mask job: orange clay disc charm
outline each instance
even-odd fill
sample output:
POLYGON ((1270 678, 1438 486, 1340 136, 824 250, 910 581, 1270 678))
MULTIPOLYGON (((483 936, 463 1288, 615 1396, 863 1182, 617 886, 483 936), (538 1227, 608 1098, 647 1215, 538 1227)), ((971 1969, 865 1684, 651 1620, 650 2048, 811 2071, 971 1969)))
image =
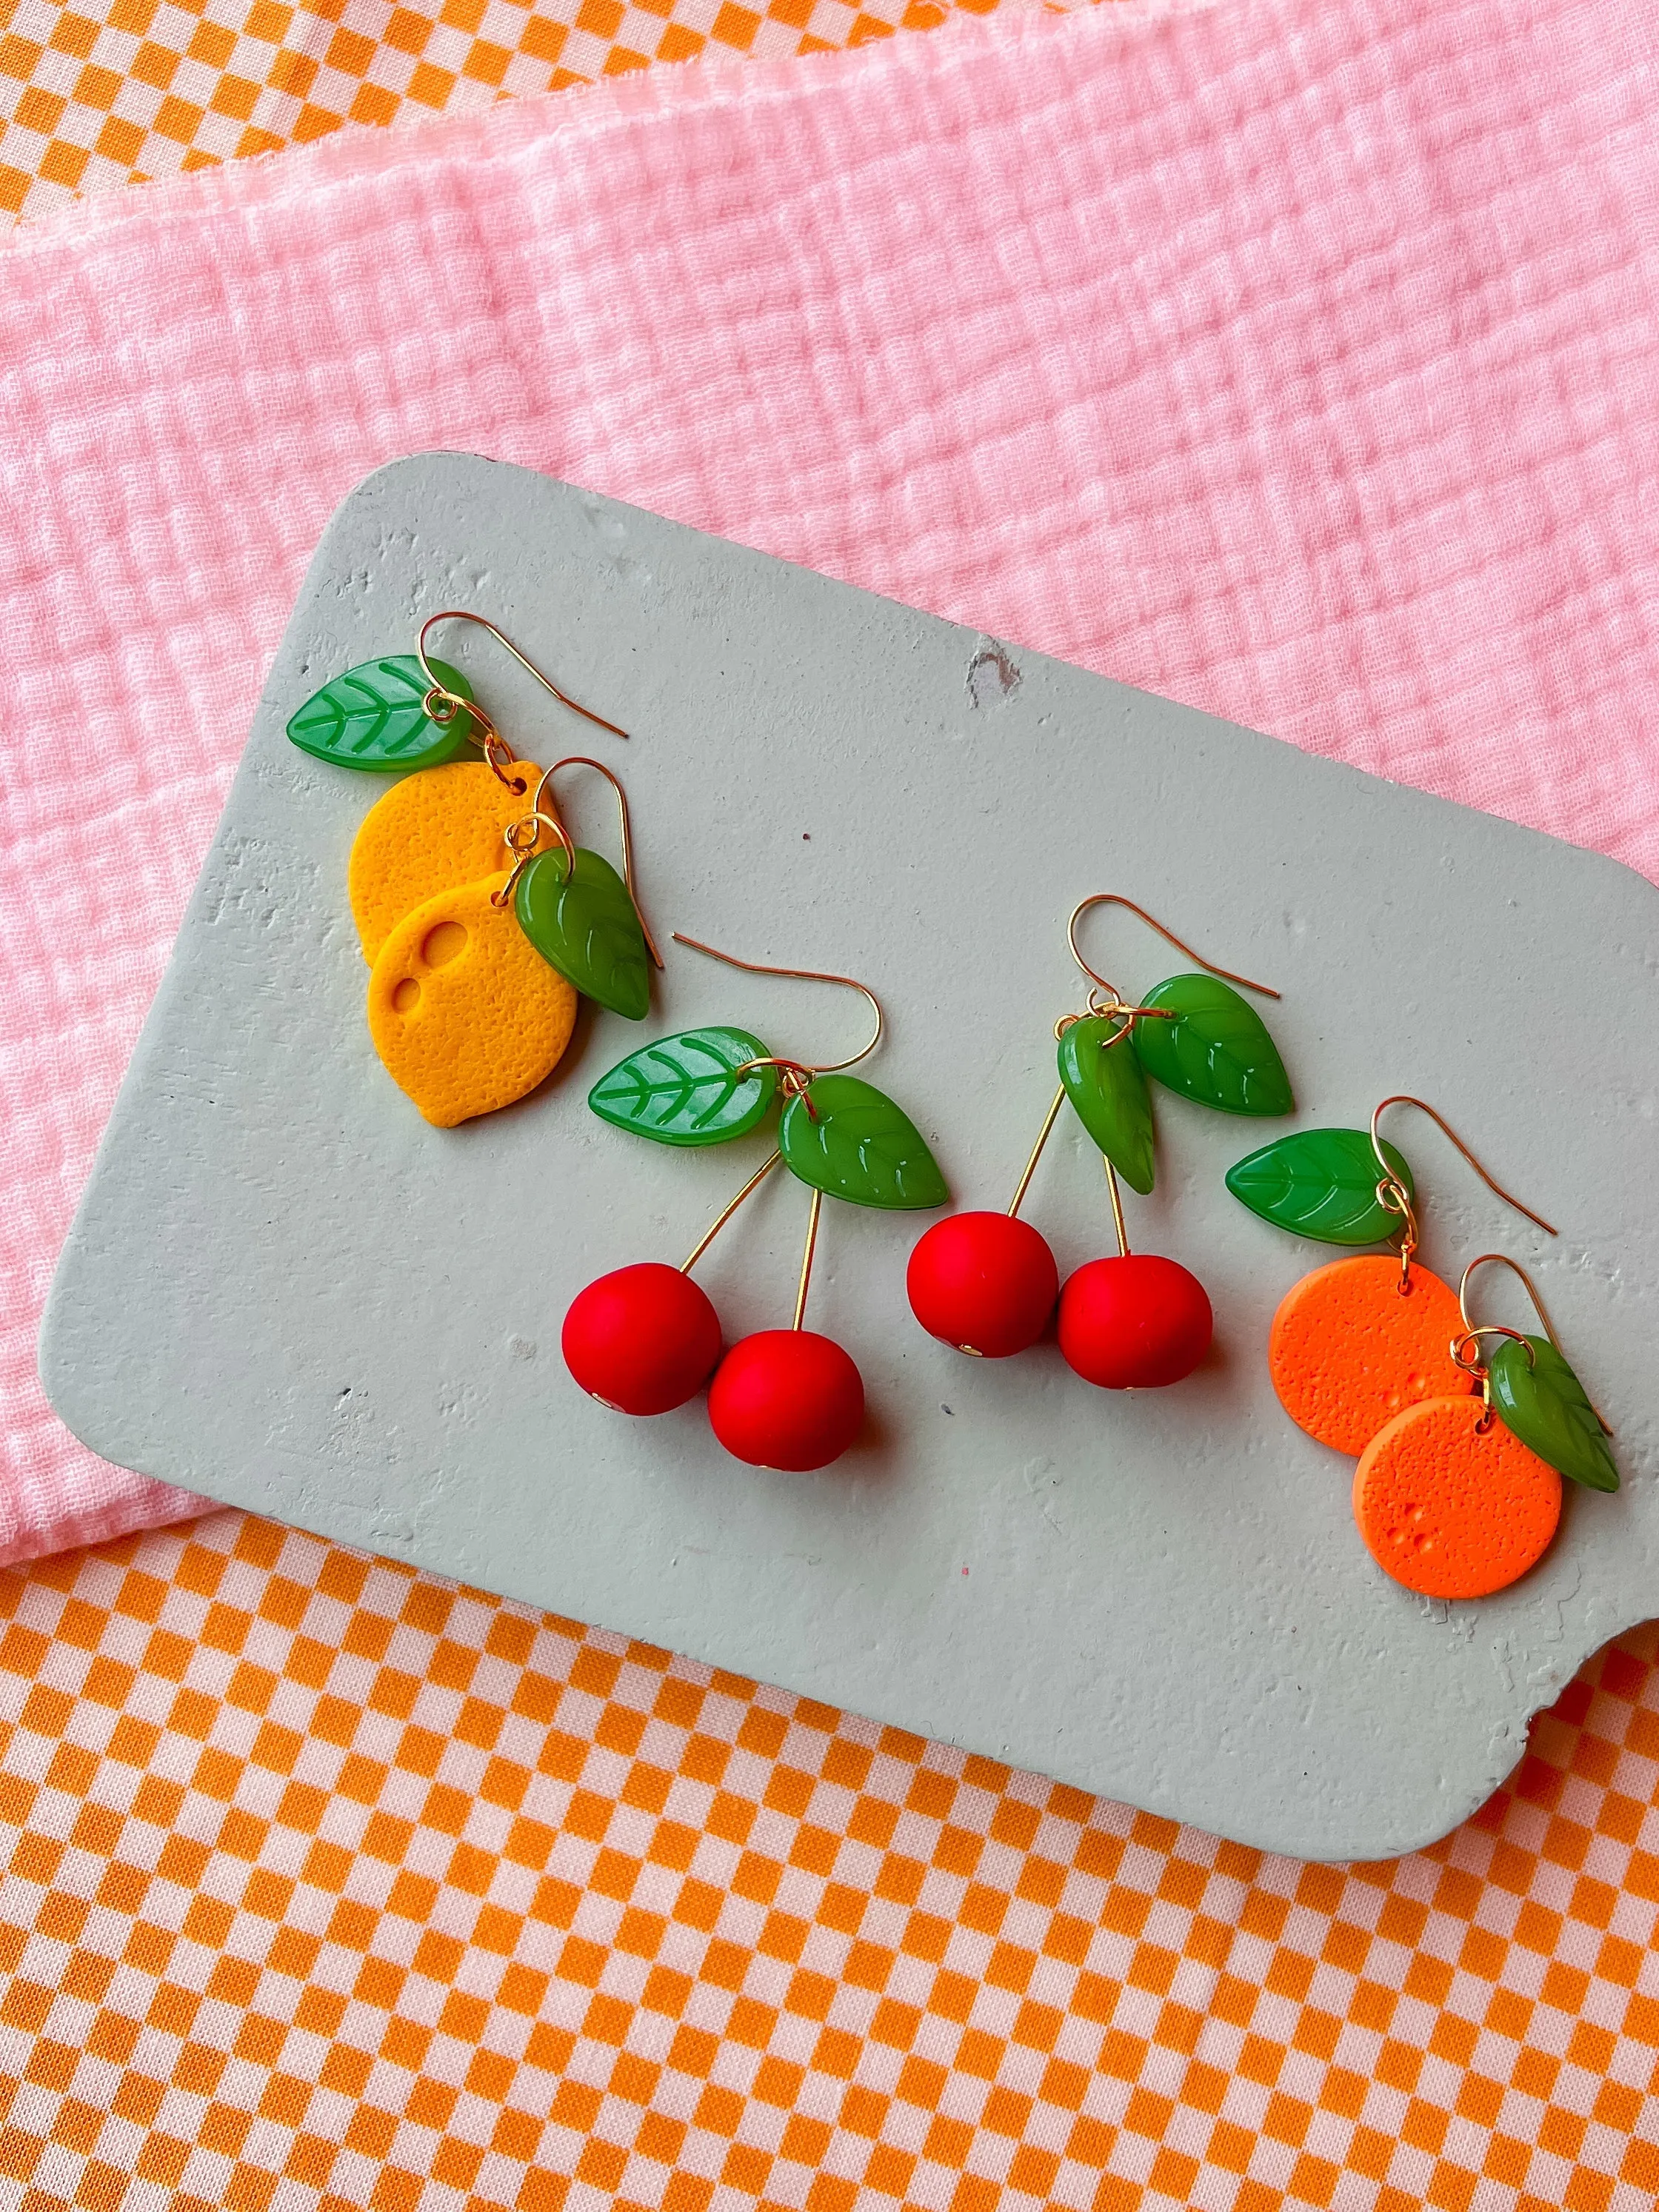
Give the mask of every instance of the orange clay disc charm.
POLYGON ((410 775, 398 781, 368 810, 354 842, 349 865, 349 892, 366 960, 373 966, 390 932, 407 914, 440 893, 494 874, 505 865, 504 832, 508 825, 530 815, 541 771, 528 762, 510 763, 505 783, 483 761, 466 760, 410 775))
POLYGON ((530 945, 512 909, 491 903, 508 877, 502 872, 432 897, 404 916, 386 936, 369 978, 368 1015, 373 1041, 389 1073, 431 1124, 446 1127, 510 1104, 538 1085, 559 1061, 570 1039, 578 1003, 574 988, 530 945))
POLYGON ((1268 1360, 1273 1386, 1288 1415, 1310 1436, 1334 1449, 1357 1456, 1392 1417, 1419 1401, 1468 1394, 1475 1385, 1451 1358, 1450 1346, 1466 1329, 1456 1297, 1445 1283, 1421 1266, 1412 1266, 1409 1293, 1402 1294, 1399 1257, 1375 1255, 1345 1259, 1315 1271, 1294 1285, 1279 1305, 1271 1327, 1268 1360))
POLYGON ((1429 1399, 1399 1413, 1373 1438, 1358 1462, 1352 1499, 1359 1532, 1376 1561, 1395 1579, 1419 1594, 1442 1599, 1474 1599, 1501 1590, 1527 1572, 1548 1548, 1559 1522, 1562 1495, 1561 1477, 1523 1444, 1474 1396, 1429 1399))

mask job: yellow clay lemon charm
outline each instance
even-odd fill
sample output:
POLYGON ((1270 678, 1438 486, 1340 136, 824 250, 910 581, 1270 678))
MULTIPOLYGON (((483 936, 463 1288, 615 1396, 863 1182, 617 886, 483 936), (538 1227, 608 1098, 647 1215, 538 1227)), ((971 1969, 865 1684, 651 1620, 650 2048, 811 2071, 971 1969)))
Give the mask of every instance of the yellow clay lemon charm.
MULTIPOLYGON (((533 1090, 557 1064, 570 1039, 577 1006, 576 991, 528 942, 510 907, 496 908, 491 898, 508 880, 504 871, 428 898, 394 926, 380 948, 368 983, 368 1015, 373 1041, 388 1071, 430 1123, 447 1127, 507 1105, 533 1090)), ((444 771, 426 771, 418 782, 444 771)))
POLYGON ((1291 1419, 1323 1444, 1357 1456, 1394 1416, 1420 1400, 1467 1395, 1475 1385, 1451 1358, 1451 1344, 1466 1331, 1457 1297, 1447 1285, 1425 1267, 1413 1264, 1404 1295, 1398 1257, 1377 1255, 1342 1260, 1316 1270, 1295 1285, 1281 1303, 1270 1331, 1268 1362, 1274 1389, 1291 1419))
POLYGON ((349 893, 365 957, 373 965, 392 927, 417 906, 455 886, 474 884, 506 864, 503 833, 508 825, 530 815, 541 771, 529 762, 515 762, 507 766, 506 783, 483 761, 466 760, 412 774, 398 781, 371 807, 356 834, 349 864, 349 893))

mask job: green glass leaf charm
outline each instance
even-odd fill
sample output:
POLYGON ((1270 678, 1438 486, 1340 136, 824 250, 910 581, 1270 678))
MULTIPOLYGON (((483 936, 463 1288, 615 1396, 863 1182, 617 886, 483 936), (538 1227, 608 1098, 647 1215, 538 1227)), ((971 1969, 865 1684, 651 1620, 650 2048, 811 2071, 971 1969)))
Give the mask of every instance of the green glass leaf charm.
MULTIPOLYGON (((1382 1175, 1367 1132, 1342 1127, 1300 1131, 1275 1141, 1237 1163, 1225 1175, 1226 1186, 1235 1197, 1262 1218, 1297 1235, 1332 1244, 1357 1247, 1385 1242, 1401 1227, 1401 1217, 1383 1206, 1376 1195, 1382 1175)), ((1382 1146, 1390 1170, 1409 1195, 1415 1195, 1411 1172, 1401 1153, 1386 1142, 1382 1146)))
MULTIPOLYGON (((391 774, 441 765, 462 752, 475 726, 473 716, 459 711, 448 723, 440 724, 427 715, 422 704, 430 685, 418 659, 411 654, 372 660, 347 671, 308 699, 290 719, 286 728, 290 740, 307 753, 335 764, 371 773, 391 774)), ((465 699, 473 697, 471 684, 459 671, 440 660, 431 659, 431 672, 443 685, 465 699)))
POLYGON ((580 993, 613 1012, 633 1019, 644 1019, 649 1006, 649 964, 641 922, 625 884, 602 856, 586 848, 576 848, 574 873, 562 846, 556 846, 533 858, 519 878, 514 901, 517 919, 532 944, 580 993))
POLYGON ((830 1073, 813 1080, 805 1094, 791 1099, 781 1120, 779 1144, 787 1167, 808 1186, 854 1204, 885 1209, 927 1209, 946 1203, 949 1191, 925 1140, 900 1108, 880 1091, 853 1076, 830 1073))
POLYGON ((777 1091, 777 1071, 769 1065, 740 1077, 735 1072, 750 1061, 769 1058, 768 1048, 749 1032, 726 1027, 705 1027, 667 1036, 640 1048, 602 1076, 589 1094, 588 1104, 598 1115, 622 1129, 674 1146, 692 1147, 721 1143, 745 1135, 763 1118, 777 1091))
POLYGON ((1133 1043, 1146 1072, 1168 1088, 1201 1104, 1234 1114, 1266 1117, 1290 1113, 1295 1105, 1290 1083, 1277 1049, 1259 1015, 1237 991, 1217 977, 1194 973, 1172 976, 1145 996, 1144 1006, 1175 1011, 1176 1019, 1139 1019, 1133 1025, 1133 1043))
POLYGON ((1069 1099, 1092 1141, 1133 1188, 1142 1194, 1152 1192, 1155 1179, 1155 1136, 1151 1103, 1142 1067, 1116 1018, 1107 1015, 1082 1018, 1066 1029, 1058 1043, 1059 1076, 1069 1099))
POLYGON ((1589 1400, 1571 1366, 1547 1337, 1528 1336, 1524 1344, 1509 1338, 1500 1340, 1489 1362, 1492 1403, 1517 1439, 1564 1476, 1593 1490, 1607 1492, 1619 1490, 1620 1479, 1608 1444, 1589 1400))

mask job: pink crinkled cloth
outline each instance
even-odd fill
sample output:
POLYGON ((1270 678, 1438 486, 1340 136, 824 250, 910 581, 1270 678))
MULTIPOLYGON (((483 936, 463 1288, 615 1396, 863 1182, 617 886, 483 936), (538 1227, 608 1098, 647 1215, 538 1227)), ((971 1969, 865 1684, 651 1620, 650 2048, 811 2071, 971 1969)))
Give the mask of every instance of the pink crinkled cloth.
POLYGON ((1650 0, 1243 0, 1149 14, 1133 1, 1079 16, 1005 19, 811 62, 688 69, 405 133, 372 133, 103 203, 15 240, 0 264, 0 582, 7 665, 0 765, 0 1190, 1 1560, 179 1516, 193 1501, 95 1461, 49 1414, 34 1376, 34 1337, 51 1267, 210 832, 289 603, 331 509, 374 464, 420 447, 462 447, 529 465, 1619 856, 1659 878, 1659 115, 1650 0))

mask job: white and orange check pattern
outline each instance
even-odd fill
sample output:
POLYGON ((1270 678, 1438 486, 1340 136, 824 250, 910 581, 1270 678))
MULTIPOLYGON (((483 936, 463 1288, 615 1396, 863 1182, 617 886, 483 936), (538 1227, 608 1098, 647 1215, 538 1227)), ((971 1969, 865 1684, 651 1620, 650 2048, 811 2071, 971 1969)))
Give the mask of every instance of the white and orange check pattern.
POLYGON ((536 93, 711 52, 775 56, 835 49, 942 22, 953 7, 988 14, 999 0, 94 0, 88 11, 62 0, 0 0, 0 213, 37 212, 77 192, 201 167, 317 138, 348 122, 385 125, 404 116, 486 106, 500 97, 536 93))
POLYGON ((1443 1846, 1395 1863, 1337 1870, 1274 1859, 817 1705, 227 1512, 0 1577, 0 2202, 36 2212, 545 2212, 595 2207, 988 2209, 994 2205, 1359 2212, 1649 2212, 1659 2193, 1659 1672, 1652 1630, 1627 1638, 1593 1663, 1546 1721, 1511 1785, 1443 1846))

